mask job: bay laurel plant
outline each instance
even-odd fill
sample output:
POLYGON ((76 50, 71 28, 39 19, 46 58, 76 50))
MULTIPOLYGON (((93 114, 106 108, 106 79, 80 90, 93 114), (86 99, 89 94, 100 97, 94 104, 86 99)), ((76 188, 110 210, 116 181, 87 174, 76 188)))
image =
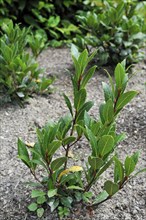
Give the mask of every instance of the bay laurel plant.
MULTIPOLYGON (((103 83, 103 88, 105 100, 99 107, 100 118, 96 119, 90 116, 88 112, 93 107, 93 101, 86 101, 87 95, 86 87, 88 82, 92 77, 97 67, 93 66, 87 70, 88 63, 92 60, 96 52, 89 56, 86 49, 80 54, 76 47, 72 45, 72 57, 76 71, 72 77, 73 95, 73 103, 65 93, 64 98, 69 111, 69 114, 60 118, 57 122, 50 122, 40 129, 36 129, 37 138, 36 143, 32 145, 24 142, 18 138, 18 153, 19 157, 28 168, 37 183, 30 183, 36 188, 32 191, 31 196, 34 201, 28 206, 28 210, 37 212, 38 218, 44 214, 46 203, 50 208, 51 212, 57 209, 60 218, 69 215, 73 205, 80 202, 89 207, 96 207, 101 203, 109 199, 116 193, 125 186, 128 181, 138 173, 133 173, 138 161, 139 151, 131 155, 127 155, 120 161, 117 150, 118 143, 125 138, 125 134, 117 134, 116 129, 116 119, 122 110, 138 93, 137 91, 125 91, 129 78, 125 68, 125 60, 117 65, 114 72, 114 80, 109 74, 109 84, 103 83), (80 166, 69 159, 69 152, 83 137, 86 138, 90 149, 90 154, 86 159, 86 166, 80 166), (103 189, 96 196, 92 194, 91 188, 99 186, 95 183, 100 183, 101 176, 109 167, 113 168, 113 172, 114 176, 113 180, 107 179, 103 185, 103 189), (57 150, 61 150, 62 156, 56 156, 57 150)), ((144 171, 144 169, 138 172, 144 171)))
POLYGON ((81 11, 77 17, 80 24, 81 30, 81 35, 76 37, 76 45, 83 50, 83 48, 88 48, 89 52, 92 47, 94 48, 98 48, 97 55, 95 59, 99 66, 107 65, 116 64, 120 62, 126 58, 128 66, 139 61, 144 59, 144 53, 140 49, 145 47, 146 39, 146 30, 145 13, 139 11, 142 9, 146 10, 146 4, 143 0, 140 4, 137 0, 129 1, 115 1, 105 0, 100 3, 102 6, 99 5, 94 7, 94 10, 85 11, 81 11))
POLYGON ((29 96, 34 92, 39 93, 45 92, 48 88, 49 85, 53 83, 53 78, 48 79, 44 77, 40 78, 40 74, 42 74, 42 70, 40 69, 38 64, 26 49, 27 40, 26 40, 30 29, 22 28, 22 30, 18 24, 14 25, 11 19, 7 24, 3 22, 2 29, 2 36, 0 39, 0 69, 1 67, 0 76, 0 93, 5 94, 5 99, 10 100, 14 100, 21 101, 25 99, 29 96))

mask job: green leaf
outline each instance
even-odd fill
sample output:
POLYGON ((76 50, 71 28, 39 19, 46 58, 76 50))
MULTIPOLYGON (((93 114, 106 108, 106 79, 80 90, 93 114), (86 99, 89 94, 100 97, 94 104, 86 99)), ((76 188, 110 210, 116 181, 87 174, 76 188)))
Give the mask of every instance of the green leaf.
POLYGON ((104 118, 105 122, 110 123, 113 121, 114 114, 114 110, 113 103, 111 99, 109 99, 106 103, 103 108, 103 111, 102 109, 100 110, 104 112, 102 114, 104 118))
POLYGON ((75 141, 76 139, 76 137, 72 136, 68 137, 67 136, 64 140, 63 138, 63 142, 62 140, 64 146, 69 144, 75 141))
POLYGON ((102 202, 108 198, 109 195, 105 190, 101 192, 95 199, 93 203, 93 204, 97 204, 102 202))
POLYGON ((101 104, 99 108, 100 118, 100 119, 103 125, 105 123, 104 114, 104 110, 105 104, 101 104))
POLYGON ((137 152, 135 152, 132 156, 132 158, 135 164, 136 165, 138 161, 140 153, 139 152, 138 150, 137 152))
POLYGON ((82 199, 82 192, 76 191, 75 192, 75 198, 77 202, 81 201, 82 199))
POLYGON ((135 167, 135 163, 132 157, 127 156, 125 160, 125 172, 127 177, 134 171, 135 167))
POLYGON ((100 168, 103 164, 103 160, 97 157, 95 157, 89 156, 88 161, 92 169, 95 170, 100 169, 100 168))
POLYGON ((87 58, 88 60, 88 52, 86 48, 79 56, 78 61, 81 67, 81 73, 82 75, 88 63, 87 58))
POLYGON ((24 154, 24 156, 22 155, 23 156, 18 156, 18 158, 20 158, 26 166, 30 168, 31 166, 30 160, 29 162, 28 159, 24 154))
POLYGON ((99 170, 99 171, 96 175, 96 179, 105 171, 106 171, 113 162, 113 157, 99 170))
POLYGON ((32 159, 34 160, 31 160, 32 163, 43 166, 47 171, 48 169, 45 163, 44 163, 40 160, 32 159))
POLYGON ((51 212, 52 212, 58 207, 59 203, 59 199, 55 199, 53 198, 49 200, 48 204, 50 207, 51 208, 51 212))
POLYGON ((75 46, 77 45, 71 44, 71 53, 76 59, 77 61, 78 59, 78 58, 80 54, 77 47, 75 46))
POLYGON ((37 211, 37 215, 40 219, 42 217, 44 213, 44 209, 42 208, 38 208, 37 211))
POLYGON ((115 74, 115 77, 116 85, 118 89, 122 89, 123 81, 125 77, 125 73, 126 74, 124 69, 122 65, 123 64, 118 63, 115 69, 114 76, 115 74))
POLYGON ((66 162, 67 158, 68 157, 62 157, 55 159, 51 164, 51 168, 54 172, 55 171, 58 169, 66 162))
POLYGON ((85 130, 84 125, 84 121, 82 120, 77 122, 78 124, 75 125, 75 127, 78 137, 81 137, 83 133, 85 130))
POLYGON ((83 201, 86 201, 84 202, 90 203, 91 199, 93 195, 92 192, 85 192, 83 195, 83 201))
POLYGON ((83 120, 85 112, 86 111, 87 112, 91 109, 94 104, 92 101, 87 101, 89 102, 84 103, 82 107, 79 109, 76 120, 78 123, 79 120, 83 120))
POLYGON ((94 67, 91 67, 85 75, 83 79, 81 84, 81 88, 84 88, 88 82, 92 77, 94 74, 95 70, 97 66, 92 66, 94 67))
POLYGON ((115 142, 116 144, 126 139, 126 137, 127 137, 125 133, 123 133, 118 135, 117 135, 115 139, 115 142))
POLYGON ((74 106, 76 110, 78 110, 82 107, 85 102, 86 98, 86 90, 84 89, 82 89, 78 91, 75 95, 74 102, 74 106))
POLYGON ((84 116, 85 125, 89 128, 89 124, 90 126, 91 119, 88 113, 86 112, 88 111, 85 111, 84 116))
POLYGON ((63 94, 66 104, 72 116, 73 116, 73 112, 71 103, 68 97, 64 94, 63 94))
POLYGON ((36 203, 31 203, 28 207, 29 211, 36 211, 36 210, 38 206, 36 203))
POLYGON ((45 196, 41 196, 37 198, 37 204, 42 204, 46 202, 47 200, 45 196))
POLYGON ((76 190, 82 190, 83 192, 84 189, 80 187, 75 185, 70 185, 72 186, 67 187, 67 189, 76 190))
POLYGON ((32 198, 34 198, 44 196, 46 195, 46 193, 42 191, 38 190, 32 190, 31 197, 32 198))
POLYGON ((57 149, 61 146, 62 142, 60 141, 54 140, 53 142, 49 144, 47 149, 48 151, 48 155, 51 156, 55 153, 57 149))
POLYGON ((55 27, 59 24, 60 20, 60 16, 50 16, 47 22, 47 26, 50 27, 54 28, 55 27))
MULTIPOLYGON (((74 61, 75 71, 75 75, 77 79, 78 80, 79 80, 81 73, 81 68, 80 64, 79 64, 77 59, 72 55, 73 63, 74 61)), ((75 89, 75 84, 72 78, 73 87, 74 85, 74 91, 75 89)))
POLYGON ((109 99, 113 100, 113 96, 114 96, 109 85, 104 82, 102 82, 102 84, 104 92, 104 96, 106 103, 109 99))
POLYGON ((88 63, 94 58, 97 53, 97 50, 95 50, 88 58, 88 60, 87 58, 88 63))
POLYGON ((115 163, 114 174, 114 182, 116 182, 117 183, 120 179, 120 182, 122 182, 124 178, 124 172, 123 163, 122 165, 121 160, 120 162, 116 156, 114 159, 115 163))
POLYGON ((97 142, 96 137, 92 132, 91 130, 86 127, 87 134, 92 148, 92 155, 95 157, 99 156, 98 155, 97 142))
POLYGON ((61 204, 66 207, 69 208, 71 208, 71 205, 73 201, 72 197, 68 197, 70 196, 66 197, 61 197, 60 201, 61 199, 61 204))
POLYGON ((19 139, 18 140, 18 153, 20 160, 22 157, 22 161, 29 167, 30 167, 30 161, 29 156, 25 143, 23 142, 19 139))
POLYGON ((132 100, 138 93, 137 91, 129 91, 125 93, 120 96, 117 102, 116 106, 116 110, 120 110, 132 100))
POLYGON ((114 144, 114 140, 112 136, 108 135, 105 135, 101 137, 98 143, 98 155, 100 155, 102 157, 106 154, 110 152, 113 148, 114 144))
POLYGON ((107 74, 108 75, 111 87, 112 93, 114 96, 115 90, 113 80, 111 76, 105 68, 104 70, 107 74))
POLYGON ((109 180, 104 183, 104 188, 109 195, 111 196, 115 194, 119 189, 119 188, 118 184, 112 182, 112 181, 109 180))
POLYGON ((49 198, 51 198, 55 196, 56 194, 57 196, 57 189, 50 189, 47 194, 49 198))

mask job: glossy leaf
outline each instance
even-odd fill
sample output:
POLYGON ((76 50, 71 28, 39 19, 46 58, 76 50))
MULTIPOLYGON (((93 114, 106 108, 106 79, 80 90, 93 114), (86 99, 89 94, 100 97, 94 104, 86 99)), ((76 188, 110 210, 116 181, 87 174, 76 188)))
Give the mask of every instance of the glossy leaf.
POLYGON ((110 152, 113 148, 114 144, 114 140, 112 136, 108 135, 105 135, 101 137, 98 143, 98 154, 102 157, 106 154, 110 152))
POLYGON ((50 207, 52 213, 58 206, 59 204, 59 199, 57 199, 51 198, 48 203, 48 204, 50 207))
POLYGON ((92 148, 92 154, 94 157, 98 156, 98 152, 97 143, 96 137, 92 132, 91 130, 86 127, 87 134, 92 148))
POLYGON ((71 208, 71 205, 73 201, 73 198, 69 196, 67 197, 61 197, 60 201, 61 199, 61 204, 66 207, 71 208))
POLYGON ((40 219, 42 217, 44 213, 44 209, 42 208, 38 208, 37 211, 37 215, 40 219))
POLYGON ((134 171, 135 167, 135 163, 132 157, 127 156, 125 160, 125 172, 127 177, 134 171))
POLYGON ((106 103, 103 108, 103 113, 102 114, 104 118, 104 121, 108 123, 111 123, 113 120, 114 114, 114 110, 113 103, 111 99, 109 99, 106 103))
POLYGON ((68 137, 67 136, 64 140, 63 138, 63 142, 62 140, 64 146, 69 144, 75 141, 76 139, 76 137, 72 136, 68 137))
POLYGON ((87 61, 88 55, 87 49, 85 49, 80 55, 78 59, 78 61, 81 67, 81 72, 83 75, 83 72, 85 69, 88 63, 87 61))
POLYGON ((114 195, 119 189, 119 188, 118 184, 114 183, 113 182, 108 180, 108 182, 107 180, 104 184, 104 188, 106 191, 110 196, 114 195))
POLYGON ((51 168, 54 172, 55 171, 58 169, 66 162, 67 158, 65 157, 61 157, 56 159, 51 163, 51 168))
POLYGON ((103 82, 102 83, 104 93, 104 97, 106 102, 110 99, 113 100, 113 95, 112 91, 110 87, 107 83, 103 82))
POLYGON ((67 189, 75 190, 79 190, 83 191, 83 188, 80 187, 75 185, 70 185, 72 186, 68 186, 67 189))
POLYGON ((97 204, 102 202, 108 198, 109 195, 105 190, 101 192, 95 199, 93 203, 93 204, 97 204))
POLYGON ((120 160, 119 162, 119 159, 115 157, 114 159, 115 161, 114 176, 114 182, 117 183, 118 181, 122 182, 124 178, 124 171, 123 164, 122 164, 120 160))
POLYGON ((125 75, 125 71, 122 65, 120 63, 118 64, 117 65, 115 69, 115 72, 114 72, 116 84, 118 89, 122 89, 123 79, 124 81, 125 75))
POLYGON ((91 109, 94 104, 92 101, 89 101, 83 104, 83 105, 79 110, 77 116, 76 121, 82 120, 84 118, 85 110, 87 112, 91 109))
POLYGON ((32 190, 31 197, 33 198, 45 196, 47 194, 45 192, 38 190, 32 190))
POLYGON ((137 152, 135 152, 132 156, 132 158, 135 164, 136 165, 138 161, 140 153, 138 150, 137 152))
POLYGON ((37 198, 37 204, 42 204, 46 202, 47 200, 45 196, 41 196, 37 198))
POLYGON ((120 96, 117 102, 116 106, 116 110, 120 110, 121 109, 131 101, 138 93, 139 92, 133 91, 129 91, 125 93, 120 96))
POLYGON ((96 178, 97 178, 105 171, 110 167, 113 162, 113 157, 99 170, 100 171, 96 174, 96 178))
POLYGON ((97 66, 94 66, 90 68, 83 78, 81 85, 81 88, 85 88, 86 85, 92 77, 93 76, 97 66))
POLYGON ((50 189, 47 194, 49 198, 51 198, 55 196, 56 194, 57 196, 57 189, 50 189))
POLYGON ((75 96, 74 101, 74 105, 75 109, 79 110, 83 105, 85 103, 86 97, 86 90, 84 89, 82 89, 76 93, 75 96))
POLYGON ((64 94, 63 94, 66 104, 72 116, 73 116, 73 112, 71 103, 68 97, 64 94))
POLYGON ((62 142, 60 141, 54 140, 53 142, 49 144, 47 149, 48 151, 48 155, 51 156, 55 153, 57 149, 61 146, 62 142))
POLYGON ((100 168, 103 164, 103 163, 102 159, 101 159, 97 157, 95 157, 89 156, 88 161, 92 169, 95 170, 100 169, 100 168))
POLYGON ((20 160, 21 158, 23 162, 29 167, 30 167, 30 161, 28 151, 26 147, 25 143, 23 143, 19 138, 18 141, 18 153, 20 160))
POLYGON ((37 203, 31 203, 28 207, 29 211, 36 211, 38 206, 37 203))

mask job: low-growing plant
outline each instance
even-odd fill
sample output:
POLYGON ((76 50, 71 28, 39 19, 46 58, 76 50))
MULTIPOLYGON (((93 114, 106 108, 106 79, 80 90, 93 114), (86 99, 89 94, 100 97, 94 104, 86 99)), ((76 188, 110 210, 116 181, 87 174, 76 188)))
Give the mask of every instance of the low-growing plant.
POLYGON ((60 46, 74 37, 75 37, 76 32, 79 33, 79 29, 75 21, 75 17, 74 15, 79 8, 81 7, 82 8, 83 3, 82 5, 83 0, 74 0, 70 1, 66 0, 60 1, 45 0, 41 1, 37 0, 28 0, 30 1, 24 0, 20 1, 18 0, 12 1, 14 0, 0 0, 0 27, 1 25, 1 21, 3 22, 7 20, 8 18, 12 19, 16 22, 18 23, 22 23, 23 25, 27 26, 31 25, 34 31, 35 30, 43 29, 46 33, 48 37, 49 41, 49 45, 56 47, 60 46))
POLYGON ((29 47, 30 47, 35 58, 38 57, 39 54, 46 48, 47 48, 48 44, 47 43, 48 40, 46 32, 42 29, 40 29, 36 30, 35 32, 33 32, 27 36, 27 40, 29 47))
POLYGON ((96 52, 89 56, 86 49, 80 54, 75 46, 72 46, 72 57, 75 68, 75 73, 72 77, 73 93, 73 104, 67 95, 63 95, 70 114, 60 118, 57 122, 50 122, 41 129, 37 129, 37 140, 35 144, 26 143, 18 138, 18 153, 19 157, 28 168, 38 184, 31 182, 30 184, 36 188, 31 192, 31 197, 34 201, 28 206, 28 210, 37 212, 38 218, 44 214, 46 204, 50 207, 51 211, 58 210, 58 214, 61 219, 65 216, 69 215, 70 211, 74 204, 79 202, 91 208, 96 207, 101 203, 109 199, 116 193, 125 186, 126 183, 139 173, 146 170, 141 170, 133 174, 139 157, 139 152, 136 152, 131 155, 127 155, 120 161, 117 149, 118 143, 125 139, 125 134, 117 134, 116 129, 116 118, 122 110, 138 93, 137 91, 125 91, 129 78, 125 68, 125 60, 117 65, 114 72, 114 81, 108 72, 110 84, 103 83, 105 102, 99 106, 100 119, 96 119, 90 116, 88 112, 93 106, 93 101, 86 101, 87 95, 86 87, 88 82, 92 77, 97 67, 93 66, 87 70, 88 63, 92 60, 96 52), (72 161, 69 155, 70 150, 84 137, 87 139, 91 152, 85 160, 87 166, 80 166, 72 161), (101 175, 110 167, 113 169, 114 178, 107 179, 103 185, 103 188, 95 198, 92 193, 91 187, 95 187, 100 186, 101 175), (56 157, 56 153, 60 149, 63 155, 56 157))
POLYGON ((2 28, 3 32, 3 36, 0 39, 0 63, 1 67, 0 78, 0 92, 6 96, 2 99, 12 100, 14 99, 19 101, 23 100, 29 96, 34 92, 41 93, 48 89, 48 86, 53 83, 54 78, 50 78, 48 79, 44 77, 40 78, 39 76, 42 71, 39 67, 38 64, 26 50, 26 46, 27 42, 26 39, 30 29, 23 28, 22 30, 17 24, 14 26, 13 22, 10 20, 8 24, 3 24, 2 28))
POLYGON ((116 1, 104 0, 100 5, 100 7, 96 6, 95 5, 94 10, 86 12, 81 11, 77 18, 80 23, 81 31, 82 34, 75 40, 77 46, 83 50, 83 48, 88 48, 89 52, 93 47, 98 49, 97 54, 96 61, 99 66, 109 64, 117 64, 120 60, 120 62, 126 58, 128 65, 135 63, 144 58, 144 53, 140 49, 145 47, 146 39, 146 31, 145 14, 143 11, 140 15, 139 11, 144 8, 146 9, 146 5, 144 2, 138 4, 138 0, 130 1, 116 1))

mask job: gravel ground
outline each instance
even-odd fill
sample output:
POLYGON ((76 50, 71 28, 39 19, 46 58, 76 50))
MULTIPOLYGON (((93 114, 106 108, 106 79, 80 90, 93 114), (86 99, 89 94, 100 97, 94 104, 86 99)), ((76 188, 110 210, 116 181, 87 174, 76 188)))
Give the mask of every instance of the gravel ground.
MULTIPOLYGON (((16 105, 6 104, 0 109, 0 145, 1 143, 0 162, 1 177, 0 180, 0 220, 37 220, 37 217, 33 214, 27 211, 27 206, 30 201, 30 196, 29 198, 30 189, 23 183, 31 179, 31 175, 27 169, 17 157, 17 140, 20 136, 23 140, 33 142, 35 139, 35 132, 36 126, 42 126, 50 119, 56 119, 68 112, 61 94, 64 92, 71 97, 72 94, 70 78, 66 69, 72 69, 72 63, 70 53, 68 49, 64 48, 65 49, 48 49, 41 54, 38 59, 41 66, 46 68, 46 74, 56 75, 56 80, 54 85, 55 91, 46 97, 36 96, 28 100, 30 101, 23 109, 16 105)), ((146 198, 145 193, 146 181, 144 174, 141 174, 127 185, 110 200, 102 204, 94 211, 92 213, 79 205, 74 208, 68 220, 86 220, 90 219, 97 220, 142 220, 146 218, 145 207, 145 202, 146 198)), ((131 103, 126 106, 118 120, 118 132, 127 132, 127 139, 119 145, 119 156, 124 159, 126 154, 131 154, 137 150, 141 150, 141 154, 138 166, 140 168, 146 164, 145 151, 145 92, 144 75, 146 70, 146 66, 143 62, 135 66, 135 70, 137 73, 131 80, 129 84, 130 89, 138 90, 139 94, 131 103)), ((95 104, 90 112, 93 116, 98 117, 98 105, 102 102, 103 98, 101 83, 103 81, 107 82, 108 80, 103 71, 98 71, 88 85, 88 98, 94 100, 95 104)), ((83 163, 85 156, 89 154, 89 149, 84 140, 83 140, 73 149, 74 160, 78 160, 82 158, 83 163)), ((56 213, 52 214, 47 210, 42 220, 58 220, 56 213)), ((110 172, 105 174, 103 179, 109 176, 110 172)), ((93 192, 97 192, 97 187, 93 188, 93 192)))

